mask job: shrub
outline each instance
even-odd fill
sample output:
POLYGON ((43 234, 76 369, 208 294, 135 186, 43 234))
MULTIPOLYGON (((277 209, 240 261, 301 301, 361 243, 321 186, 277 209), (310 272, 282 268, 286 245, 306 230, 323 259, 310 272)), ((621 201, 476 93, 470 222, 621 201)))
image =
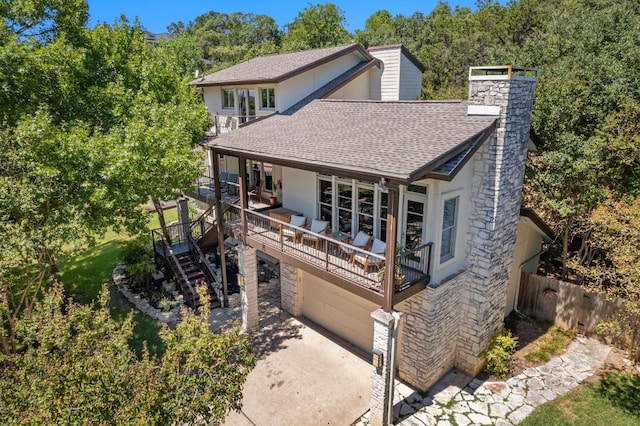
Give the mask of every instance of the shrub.
POLYGON ((139 238, 126 245, 123 259, 127 266, 127 271, 133 280, 135 285, 139 286, 143 286, 146 284, 148 277, 155 269, 154 264, 150 261, 152 254, 152 250, 146 238, 139 238))
POLYGON ((514 352, 517 346, 517 337, 514 337, 511 332, 503 327, 493 337, 488 347, 481 355, 485 358, 486 362, 485 371, 490 375, 500 378, 505 378, 511 370, 511 356, 514 352))

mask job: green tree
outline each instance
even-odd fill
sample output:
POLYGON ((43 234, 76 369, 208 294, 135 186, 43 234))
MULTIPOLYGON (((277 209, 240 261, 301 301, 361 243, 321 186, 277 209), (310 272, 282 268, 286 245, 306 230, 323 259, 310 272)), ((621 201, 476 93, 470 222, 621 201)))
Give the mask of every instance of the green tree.
POLYGON ((279 49, 281 33, 273 18, 266 15, 256 15, 249 13, 236 12, 231 14, 210 11, 197 17, 186 25, 180 22, 170 24, 168 28, 170 32, 177 34, 184 33, 190 35, 200 48, 200 56, 213 62, 212 69, 220 69, 258 55, 273 53, 279 49))
POLYGON ((6 354, 15 350, 13 325, 22 312, 31 310, 41 287, 55 275, 60 256, 90 242, 94 236, 112 228, 125 228, 133 232, 144 229, 147 216, 138 208, 150 198, 171 199, 181 188, 188 188, 199 174, 201 159, 191 148, 202 139, 207 123, 207 113, 198 96, 186 83, 186 73, 191 73, 196 62, 188 39, 176 38, 153 46, 147 43, 143 31, 137 26, 121 20, 112 26, 100 25, 91 30, 81 26, 86 21, 86 3, 80 2, 28 0, 3 4, 0 31, 3 42, 0 46, 0 74, 3 88, 0 92, 0 216, 0 231, 5 237, 0 240, 0 327, 0 347, 6 354))
POLYGON ((240 335, 237 328, 223 334, 210 333, 206 309, 200 316, 184 308, 182 321, 174 330, 165 326, 160 335, 168 347, 162 359, 150 357, 146 350, 139 356, 129 348, 128 341, 133 335, 132 315, 120 324, 110 317, 108 290, 105 285, 97 307, 65 301, 62 285, 54 285, 31 313, 18 319, 16 341, 21 351, 8 355, 0 355, 0 423, 17 425, 28 424, 131 424, 136 425, 190 423, 219 424, 230 410, 239 410, 242 405, 242 388, 248 374, 255 365, 250 336, 240 335))
POLYGON ((394 20, 391 15, 387 10, 379 10, 370 16, 365 22, 365 30, 356 30, 356 41, 366 47, 382 45, 397 44, 399 40, 394 23, 394 20))
POLYGON ((338 45, 350 42, 352 37, 344 27, 345 19, 343 11, 333 3, 311 5, 299 12, 293 22, 288 25, 288 29, 282 40, 282 51, 293 51, 325 47, 338 45))

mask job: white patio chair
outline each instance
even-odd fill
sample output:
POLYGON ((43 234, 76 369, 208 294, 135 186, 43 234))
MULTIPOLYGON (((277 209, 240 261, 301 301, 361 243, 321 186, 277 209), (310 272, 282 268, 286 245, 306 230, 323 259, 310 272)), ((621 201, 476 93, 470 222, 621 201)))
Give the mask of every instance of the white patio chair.
MULTIPOLYGON (((370 237, 369 235, 362 231, 359 231, 355 238, 352 241, 348 242, 350 245, 358 248, 365 249, 369 243, 370 237)), ((355 255, 356 251, 350 247, 340 245, 340 249, 349 256, 349 262, 352 263, 354 255, 355 255)))
POLYGON ((369 251, 376 255, 380 255, 380 257, 371 255, 364 253, 358 253, 353 257, 353 261, 360 263, 363 267, 363 271, 367 273, 369 266, 375 265, 380 266, 385 263, 385 259, 386 243, 378 238, 375 238, 369 251))
MULTIPOLYGON (((326 232, 330 222, 316 219, 313 219, 309 230, 316 234, 322 235, 326 235, 326 232)), ((308 242, 314 242, 317 250, 321 240, 318 235, 307 233, 302 234, 302 243, 308 242)))
POLYGON ((292 238, 292 239, 295 244, 302 235, 303 235, 303 231, 292 226, 295 226, 299 228, 304 227, 306 223, 306 217, 302 216, 292 215, 290 219, 290 224, 292 227, 286 228, 281 230, 281 237, 288 237, 292 238))

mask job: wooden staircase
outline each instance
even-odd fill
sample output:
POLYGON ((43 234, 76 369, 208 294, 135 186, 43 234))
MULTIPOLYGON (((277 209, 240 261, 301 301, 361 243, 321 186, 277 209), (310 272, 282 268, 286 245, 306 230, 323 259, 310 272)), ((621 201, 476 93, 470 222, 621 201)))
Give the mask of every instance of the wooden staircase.
POLYGON ((207 292, 210 298, 211 305, 210 308, 212 309, 220 307, 221 305, 211 284, 211 280, 208 275, 203 269, 202 262, 194 258, 190 252, 177 255, 176 258, 183 272, 189 285, 184 285, 180 287, 186 304, 194 309, 202 305, 197 290, 198 286, 203 285, 207 285, 207 292))
MULTIPOLYGON (((213 248, 219 244, 216 226, 216 216, 213 206, 204 212, 200 217, 189 224, 187 233, 183 224, 173 225, 167 227, 169 238, 164 235, 161 229, 155 229, 151 231, 154 248, 154 252, 161 257, 164 263, 171 271, 184 299, 186 305, 195 309, 202 305, 197 290, 197 286, 206 283, 211 302, 211 309, 222 306, 214 289, 214 284, 222 285, 222 278, 219 271, 213 269, 207 260, 203 252, 203 248, 213 248)), ((232 207, 228 204, 222 211, 221 217, 232 207)))

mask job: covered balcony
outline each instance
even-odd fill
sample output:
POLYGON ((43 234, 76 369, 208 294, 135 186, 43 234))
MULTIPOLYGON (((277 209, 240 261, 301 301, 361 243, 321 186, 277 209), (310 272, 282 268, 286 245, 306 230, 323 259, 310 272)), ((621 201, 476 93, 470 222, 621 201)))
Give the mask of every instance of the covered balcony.
MULTIPOLYGON (((322 278, 329 282, 375 303, 383 305, 387 296, 395 304, 425 288, 430 279, 432 243, 430 242, 411 249, 391 251, 392 257, 388 258, 387 243, 367 235, 366 246, 356 245, 356 240, 341 232, 311 231, 309 224, 296 225, 286 216, 301 218, 294 212, 285 208, 268 209, 259 212, 250 207, 232 206, 224 223, 224 233, 232 236, 250 246, 322 278), (392 275, 386 272, 393 271, 392 275)), ((316 223, 320 221, 309 220, 316 223)))

